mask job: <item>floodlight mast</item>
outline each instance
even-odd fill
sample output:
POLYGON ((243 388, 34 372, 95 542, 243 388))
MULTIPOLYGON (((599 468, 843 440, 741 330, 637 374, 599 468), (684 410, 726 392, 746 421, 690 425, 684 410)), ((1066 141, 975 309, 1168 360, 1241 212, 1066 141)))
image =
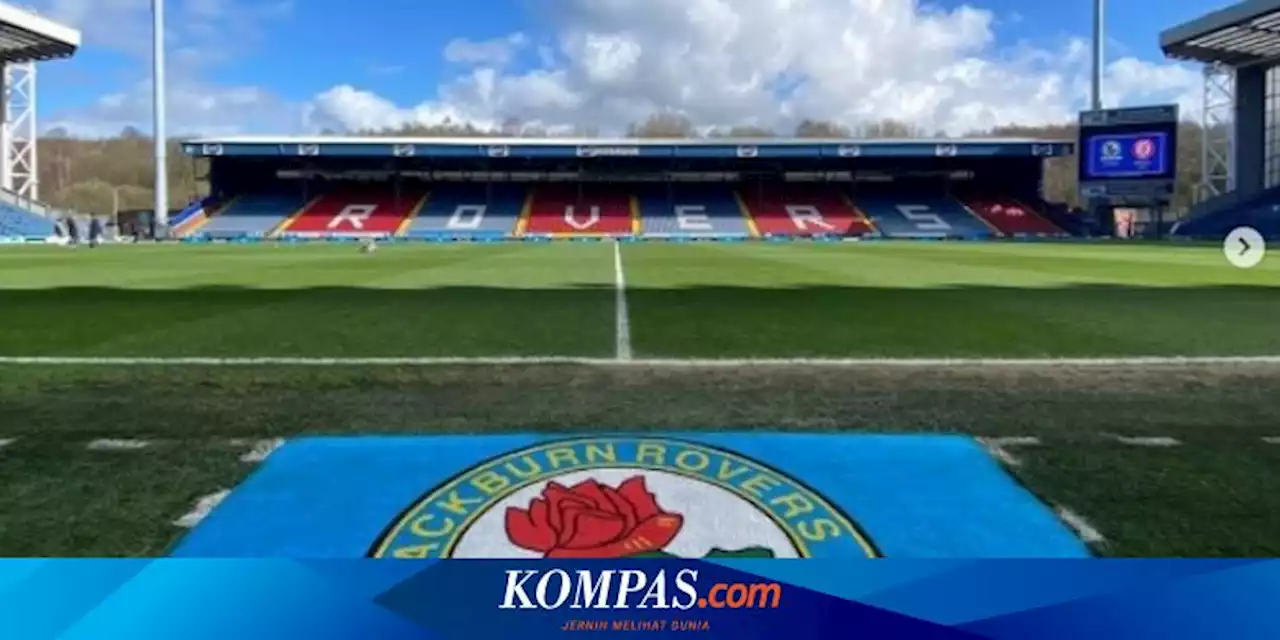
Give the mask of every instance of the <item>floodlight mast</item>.
POLYGON ((1103 108, 1103 82, 1104 32, 1104 22, 1105 0, 1093 0, 1093 18, 1091 86, 1091 110, 1099 110, 1103 108))
POLYGON ((164 0, 152 0, 153 15, 153 135, 155 164, 154 191, 154 219, 158 238, 168 236, 167 142, 165 105, 164 8, 164 0))

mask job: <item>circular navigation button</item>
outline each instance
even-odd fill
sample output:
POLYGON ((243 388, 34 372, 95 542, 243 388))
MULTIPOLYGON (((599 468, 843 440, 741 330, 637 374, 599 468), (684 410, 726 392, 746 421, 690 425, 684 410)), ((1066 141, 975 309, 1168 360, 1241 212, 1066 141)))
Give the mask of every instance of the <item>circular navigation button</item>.
POLYGON ((1244 269, 1248 269, 1256 266, 1265 258, 1266 249, 1265 242, 1261 234, 1257 230, 1250 227, 1239 227, 1234 229, 1227 235, 1223 245, 1223 252, 1226 258, 1233 266, 1244 269))

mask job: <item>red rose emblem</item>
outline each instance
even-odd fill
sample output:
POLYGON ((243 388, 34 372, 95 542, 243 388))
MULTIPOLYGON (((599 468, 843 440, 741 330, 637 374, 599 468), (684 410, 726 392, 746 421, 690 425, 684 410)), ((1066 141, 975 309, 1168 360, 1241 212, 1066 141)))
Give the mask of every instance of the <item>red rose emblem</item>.
POLYGON ((505 515, 505 529, 510 542, 522 548, 541 553, 548 558, 608 558, 625 557, 663 549, 676 536, 683 524, 683 516, 662 511, 652 494, 647 490, 644 477, 637 475, 623 482, 615 489, 590 479, 568 488, 555 482, 549 482, 539 497, 532 500, 527 510, 510 506, 505 515))

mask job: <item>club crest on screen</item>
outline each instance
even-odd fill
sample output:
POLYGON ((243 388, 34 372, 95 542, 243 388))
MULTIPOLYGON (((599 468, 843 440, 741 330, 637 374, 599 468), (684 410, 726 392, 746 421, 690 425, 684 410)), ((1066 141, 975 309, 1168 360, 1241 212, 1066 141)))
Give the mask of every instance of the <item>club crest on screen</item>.
POLYGON ((1122 154, 1122 149, 1119 142, 1112 140, 1107 140, 1102 146, 1102 159, 1111 160, 1119 159, 1122 154))
POLYGON ((1141 160, 1149 160, 1155 155, 1155 144, 1151 139, 1145 138, 1135 141, 1133 148, 1133 154, 1136 159, 1141 160))
POLYGON ((836 506, 801 482, 764 464, 728 450, 673 439, 611 437, 558 441, 517 450, 472 466, 437 487, 431 488, 390 525, 369 552, 375 558, 590 558, 667 557, 779 558, 879 556, 869 538, 836 506))

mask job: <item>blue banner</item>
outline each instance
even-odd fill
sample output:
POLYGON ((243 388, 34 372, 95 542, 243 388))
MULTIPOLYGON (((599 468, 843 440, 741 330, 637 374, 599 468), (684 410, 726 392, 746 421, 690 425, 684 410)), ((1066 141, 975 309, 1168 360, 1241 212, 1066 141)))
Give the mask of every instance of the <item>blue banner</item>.
POLYGON ((0 638, 20 640, 126 638, 130 640, 401 639, 557 638, 576 633, 659 636, 696 633, 705 638, 827 638, 1088 639, 1279 638, 1280 561, 1102 561, 981 561, 899 560, 810 562, 742 560, 444 561, 166 559, 162 560, 0 560, 0 638))
POLYGON ((441 558, 579 559, 584 558, 856 558, 1089 557, 1089 549, 1045 504, 1015 481, 976 440, 965 436, 750 433, 658 433, 585 437, 532 434, 456 436, 322 437, 293 440, 279 449, 183 540, 173 554, 184 557, 441 558))

